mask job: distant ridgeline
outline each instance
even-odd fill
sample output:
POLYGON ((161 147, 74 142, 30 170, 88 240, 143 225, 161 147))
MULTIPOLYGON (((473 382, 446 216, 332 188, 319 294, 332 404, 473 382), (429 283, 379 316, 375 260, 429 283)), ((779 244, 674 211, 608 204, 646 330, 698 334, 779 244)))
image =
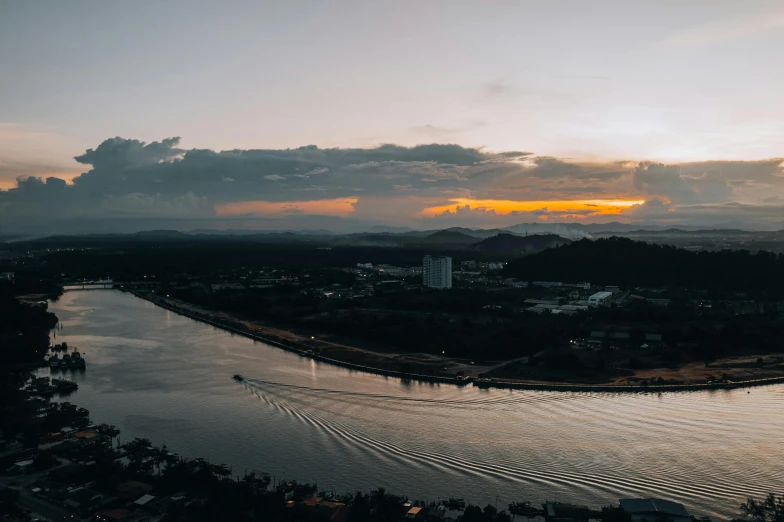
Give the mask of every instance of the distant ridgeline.
POLYGON ((535 234, 528 236, 522 236, 506 233, 502 233, 489 237, 473 245, 471 249, 477 251, 504 255, 511 254, 530 254, 539 252, 549 248, 565 245, 573 242, 555 234, 535 234))
POLYGON ((784 292, 784 255, 761 251, 755 254, 742 250, 730 250, 693 252, 667 245, 658 245, 617 237, 590 241, 585 239, 524 257, 508 264, 505 272, 508 276, 528 280, 555 280, 588 281, 632 287, 642 285, 747 291, 751 290, 784 292))

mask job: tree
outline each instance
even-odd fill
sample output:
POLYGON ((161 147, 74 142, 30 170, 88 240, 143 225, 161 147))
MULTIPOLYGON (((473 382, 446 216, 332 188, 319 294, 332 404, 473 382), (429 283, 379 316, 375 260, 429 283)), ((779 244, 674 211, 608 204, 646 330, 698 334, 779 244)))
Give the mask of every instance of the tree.
POLYGON ((777 496, 770 492, 764 499, 758 500, 750 496, 745 503, 741 504, 740 509, 742 517, 753 522, 784 522, 784 494, 777 496))
POLYGON ((628 513, 618 506, 605 506, 601 508, 601 512, 600 517, 603 522, 631 522, 631 517, 628 513))

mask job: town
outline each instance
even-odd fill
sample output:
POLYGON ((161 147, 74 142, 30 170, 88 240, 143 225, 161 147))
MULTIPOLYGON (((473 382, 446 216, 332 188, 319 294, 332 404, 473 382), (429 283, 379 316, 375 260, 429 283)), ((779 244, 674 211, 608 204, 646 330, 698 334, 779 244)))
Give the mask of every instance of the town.
POLYGON ((524 256, 460 250, 433 253, 435 246, 412 249, 337 247, 326 250, 286 242, 251 247, 243 240, 200 240, 192 243, 128 240, 92 241, 89 248, 62 245, 62 240, 56 240, 57 248, 39 248, 33 257, 23 248, 5 262, 6 278, 15 277, 19 289, 43 273, 50 286, 116 287, 170 308, 318 358, 389 373, 436 379, 468 379, 484 386, 607 385, 635 388, 642 386, 740 386, 784 377, 784 358, 779 347, 784 342, 781 255, 738 251, 694 252, 619 238, 570 242, 552 237, 496 235, 482 240, 527 245, 556 245, 524 256), (191 260, 185 265, 170 262, 176 253, 191 260))

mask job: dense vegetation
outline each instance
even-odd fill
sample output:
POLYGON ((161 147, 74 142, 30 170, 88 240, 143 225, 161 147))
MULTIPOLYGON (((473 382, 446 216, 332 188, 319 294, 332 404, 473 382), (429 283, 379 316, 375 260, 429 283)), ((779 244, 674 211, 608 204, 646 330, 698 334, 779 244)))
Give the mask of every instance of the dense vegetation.
MULTIPOLYGON (((275 287, 267 289, 227 290, 207 293, 199 289, 168 289, 171 295, 210 309, 226 311, 242 318, 264 322, 279 327, 290 327, 296 331, 338 335, 338 339, 383 350, 440 354, 444 350, 451 356, 488 360, 506 359, 521 356, 563 343, 577 332, 578 321, 573 318, 550 315, 519 315, 512 317, 509 311, 482 309, 498 298, 480 290, 456 289, 451 292, 380 290, 371 298, 326 300, 311 292, 304 292, 296 287, 275 287)), ((350 284, 348 275, 344 274, 344 284, 350 284)), ((511 303, 520 298, 510 294, 511 303)))
POLYGON ((507 233, 503 233, 485 239, 473 245, 471 248, 476 251, 490 254, 491 253, 503 256, 511 255, 518 256, 537 253, 547 249, 571 243, 571 240, 566 239, 554 234, 549 234, 522 236, 507 233))
POLYGON ((665 245, 655 245, 623 238, 613 237, 593 241, 585 239, 531 256, 524 257, 508 265, 506 271, 508 275, 526 280, 585 281, 595 281, 629 287, 648 286, 673 286, 689 288, 772 291, 780 296, 784 288, 784 256, 762 251, 755 254, 742 250, 725 250, 714 252, 693 252, 665 245))
POLYGON ((15 298, 8 283, 0 285, 0 368, 15 363, 33 362, 43 359, 49 345, 49 330, 56 325, 57 319, 55 315, 46 311, 45 305, 39 305, 21 301, 15 298))

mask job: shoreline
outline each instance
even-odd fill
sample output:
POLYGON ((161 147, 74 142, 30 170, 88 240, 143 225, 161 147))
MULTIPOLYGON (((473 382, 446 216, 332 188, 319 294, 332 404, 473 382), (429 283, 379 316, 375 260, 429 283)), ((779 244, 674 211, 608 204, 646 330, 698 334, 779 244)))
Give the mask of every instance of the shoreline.
POLYGON ((258 341, 295 354, 349 369, 380 375, 394 377, 406 380, 416 380, 424 382, 429 382, 451 384, 459 386, 465 386, 472 382, 472 378, 461 379, 456 377, 438 376, 403 372, 367 366, 324 356, 311 350, 290 345, 217 321, 171 305, 149 297, 134 290, 126 289, 119 290, 130 293, 137 297, 160 307, 191 319, 205 323, 217 328, 258 341))
POLYGON ((407 380, 465 386, 469 384, 482 389, 514 389, 536 391, 579 392, 642 393, 681 392, 712 390, 727 390, 779 384, 784 384, 784 376, 748 380, 711 383, 644 385, 627 385, 531 382, 469 377, 464 378, 408 373, 363 365, 324 356, 308 349, 286 344, 192 312, 148 296, 135 290, 124 288, 115 288, 122 292, 126 292, 160 307, 191 319, 205 323, 217 328, 252 339, 298 355, 353 370, 407 380))

